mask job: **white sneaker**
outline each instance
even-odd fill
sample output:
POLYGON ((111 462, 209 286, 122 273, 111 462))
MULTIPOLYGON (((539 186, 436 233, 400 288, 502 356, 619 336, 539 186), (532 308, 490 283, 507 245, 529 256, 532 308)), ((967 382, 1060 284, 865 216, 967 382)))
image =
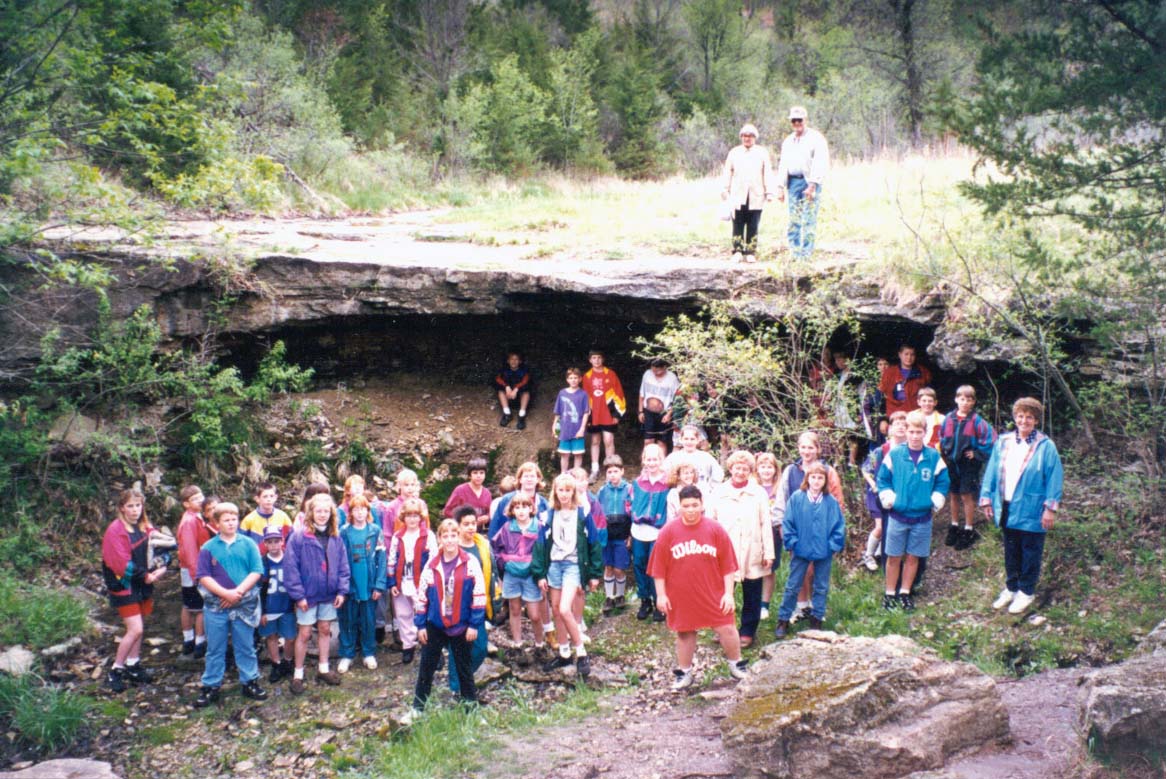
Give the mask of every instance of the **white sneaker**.
POLYGON ((344 658, 339 661, 337 668, 338 673, 343 674, 347 673, 349 671, 351 664, 351 660, 347 658, 344 658))
POLYGON ((1017 594, 1017 593, 1009 590, 1006 588, 1000 592, 1000 593, 992 605, 993 610, 999 610, 1012 603, 1017 594))
POLYGON ((363 660, 364 667, 369 670, 376 670, 378 666, 375 656, 366 656, 363 660))
POLYGON ((673 669, 673 680, 671 687, 671 691, 681 691, 691 686, 694 680, 691 669, 687 670, 673 669))
POLYGON ((743 261, 743 254, 740 252, 734 252, 731 256, 731 262, 739 263, 743 261))
POLYGON ((878 572, 878 564, 875 558, 870 555, 863 555, 862 563, 869 572, 878 572))
POLYGON ((764 620, 769 619, 770 613, 768 608, 762 608, 760 612, 760 619, 764 620))
POLYGON ((1022 591, 1016 593, 1011 602, 1009 609, 1009 614, 1019 614, 1023 612, 1030 606, 1034 599, 1034 596, 1026 594, 1022 591))
POLYGON ((589 645, 593 641, 587 632, 580 631, 581 642, 585 645, 589 645))
POLYGON ((748 660, 742 659, 734 663, 730 660, 729 665, 730 674, 734 679, 741 680, 746 678, 748 673, 748 660))

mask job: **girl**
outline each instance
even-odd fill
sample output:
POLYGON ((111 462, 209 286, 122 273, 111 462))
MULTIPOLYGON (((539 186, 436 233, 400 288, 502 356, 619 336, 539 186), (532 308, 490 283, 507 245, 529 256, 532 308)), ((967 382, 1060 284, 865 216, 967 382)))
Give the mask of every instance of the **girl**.
POLYGON ((151 571, 147 568, 149 536, 155 531, 144 510, 144 495, 136 489, 122 491, 118 498, 117 515, 105 531, 102 547, 102 569, 111 607, 116 608, 123 621, 126 632, 119 642, 113 666, 106 680, 106 686, 114 692, 124 692, 128 682, 147 683, 152 682, 152 675, 140 665, 141 645, 144 629, 143 619, 153 611, 153 585, 167 572, 164 567, 151 571))
POLYGON ((664 465, 669 469, 679 460, 687 460, 693 464, 697 472, 697 484, 704 493, 711 493, 712 489, 724 479, 724 470, 715 457, 699 448, 703 438, 701 428, 690 424, 682 427, 679 436, 679 447, 665 458, 664 465))
POLYGON ((308 503, 315 495, 322 494, 330 494, 330 489, 327 484, 316 482, 307 486, 301 499, 300 509, 293 521, 293 532, 301 531, 310 524, 308 519, 307 510, 308 503))
POLYGON ((397 615, 402 651, 402 664, 406 665, 412 662, 417 641, 417 630, 414 624, 414 600, 417 594, 422 572, 426 565, 437 554, 437 543, 427 524, 422 522, 423 503, 418 499, 409 499, 403 504, 399 516, 405 526, 392 536, 389 547, 388 566, 388 582, 393 600, 393 611, 397 615))
POLYGON ((585 679, 590 673, 590 662, 573 609, 574 601, 585 577, 592 592, 597 588, 602 572, 602 549, 593 520, 579 504, 574 477, 569 474, 562 474, 554 480, 552 487, 552 505, 541 528, 533 550, 531 572, 543 593, 549 593, 552 612, 560 639, 559 656, 543 667, 548 671, 571 665, 571 644, 575 648, 576 665, 579 675, 585 679))
POLYGON ((775 456, 767 451, 756 454, 756 469, 757 483, 765 492, 769 501, 769 514, 775 554, 772 571, 764 576, 761 609, 761 620, 769 619, 769 607, 775 587, 776 572, 779 566, 781 545, 780 532, 780 522, 775 521, 774 508, 776 500, 779 466, 775 456))
POLYGON ((752 454, 741 449, 732 453, 727 460, 730 478, 715 490, 708 515, 719 522, 729 534, 739 567, 735 575, 742 586, 743 599, 739 630, 742 648, 747 648, 753 644, 760 618, 763 576, 771 572, 775 555, 770 518, 769 500, 764 490, 751 478, 755 467, 755 460, 752 454))
POLYGON ((487 468, 487 461, 483 458, 472 458, 467 465, 467 471, 468 481, 457 486, 453 491, 443 509, 442 515, 447 518, 452 518, 454 510, 460 506, 467 505, 474 507, 477 518, 479 531, 485 530, 488 526, 491 514, 490 508, 492 501, 491 491, 484 486, 487 468))
MULTIPOLYGON (((400 510, 406 500, 420 498, 421 486, 417 473, 410 469, 403 469, 397 473, 396 482, 397 497, 387 504, 382 517, 384 525, 383 529, 386 535, 386 544, 390 535, 401 529, 403 525, 399 517, 400 510)), ((428 507, 422 502, 422 516, 427 524, 429 517, 428 507)))
POLYGON ((539 492, 544 486, 541 471, 535 462, 524 462, 518 468, 515 474, 514 479, 517 485, 516 489, 502 497, 493 511, 487 535, 491 538, 495 535, 497 531, 507 520, 506 510, 509 502, 516 494, 524 494, 532 500, 536 508, 536 516, 543 516, 548 506, 546 499, 539 492))
POLYGON ((371 510, 369 501, 362 493, 350 497, 349 512, 350 522, 341 529, 340 536, 344 544, 351 576, 349 597, 342 606, 340 613, 340 659, 337 671, 342 674, 348 671, 359 641, 365 667, 370 670, 376 669, 375 608, 387 588, 386 557, 383 533, 378 524, 369 521, 371 510))
POLYGON ((484 628, 486 592, 484 578, 476 559, 459 549, 459 530, 456 520, 444 519, 438 528, 440 554, 424 566, 419 583, 414 605, 414 623, 417 628, 417 639, 423 647, 413 702, 414 712, 423 709, 431 691, 433 678, 441 662, 443 648, 448 646, 459 681, 460 698, 467 703, 476 702, 476 688, 470 666, 471 645, 484 628))
POLYGON ((667 496, 667 521, 671 522, 680 516, 679 492, 683 487, 697 484, 697 472, 695 467, 691 462, 684 460, 674 462, 668 473, 668 483, 671 488, 667 496))
POLYGON ((381 522, 380 509, 374 500, 375 496, 367 491, 363 477, 357 474, 352 474, 345 480, 343 496, 341 504, 337 509, 340 526, 342 527, 350 521, 348 517, 351 501, 357 497, 364 497, 368 505, 368 521, 379 526, 381 522))
MULTIPOLYGON (((790 496, 800 489, 808 466, 821 461, 821 447, 818 433, 814 431, 805 431, 799 436, 797 444, 799 458, 784 469, 778 483, 777 497, 774 503, 774 516, 779 525, 783 523, 785 510, 790 496)), ((810 614, 811 608, 810 600, 813 571, 812 564, 807 572, 798 601, 798 609, 790 621, 795 621, 810 614)), ((827 470, 827 482, 826 491, 833 496, 840 506, 844 505, 841 479, 833 467, 824 463, 827 470)))
POLYGON ((824 463, 816 462, 807 466, 800 489, 788 500, 783 521, 783 535, 785 548, 791 552, 791 563, 775 633, 779 639, 787 635, 797 598, 809 568, 813 565, 813 602, 810 623, 811 629, 821 629, 828 593, 832 556, 843 549, 845 538, 845 526, 840 504, 832 495, 826 493, 829 470, 824 463))
POLYGON ((530 573, 533 549, 538 537, 538 526, 535 520, 533 500, 524 495, 517 495, 510 502, 507 509, 508 520, 491 540, 495 558, 504 568, 502 596, 509 601, 509 626, 514 647, 512 651, 517 661, 523 665, 529 664, 531 658, 523 651, 522 632, 522 612, 524 604, 533 629, 535 654, 541 656, 545 649, 540 606, 543 599, 541 590, 530 573))
POLYGON ((337 512, 330 496, 322 492, 311 498, 305 507, 307 518, 304 529, 289 537, 285 554, 285 586, 289 596, 295 604, 298 629, 294 652, 295 665, 290 690, 295 696, 305 692, 304 669, 308 641, 314 625, 318 632, 319 663, 316 678, 318 683, 338 686, 341 682, 339 674, 330 670, 329 656, 331 627, 345 601, 350 585, 350 572, 347 555, 339 536, 337 512))

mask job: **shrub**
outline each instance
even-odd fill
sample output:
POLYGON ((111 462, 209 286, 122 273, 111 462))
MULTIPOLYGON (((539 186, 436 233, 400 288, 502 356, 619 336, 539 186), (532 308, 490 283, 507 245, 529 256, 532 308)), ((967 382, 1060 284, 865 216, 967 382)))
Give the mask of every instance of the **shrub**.
POLYGON ((20 644, 39 649, 59 643, 84 632, 88 626, 87 610, 85 605, 69 594, 44 587, 23 585, 4 575, 0 575, 0 645, 10 646, 20 644))
POLYGON ((26 675, 21 677, 0 676, 0 716, 8 719, 12 727, 22 739, 51 752, 62 750, 72 743, 93 707, 92 701, 85 697, 56 686, 45 685, 33 675, 26 675))

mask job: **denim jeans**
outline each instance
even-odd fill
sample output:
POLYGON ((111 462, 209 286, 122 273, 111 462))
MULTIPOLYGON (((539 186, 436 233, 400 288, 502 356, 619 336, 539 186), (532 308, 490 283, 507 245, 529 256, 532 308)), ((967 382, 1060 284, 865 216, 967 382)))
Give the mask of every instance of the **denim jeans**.
POLYGON ((804 260, 809 259, 814 246, 817 216, 822 194, 822 185, 816 186, 813 200, 809 201, 804 197, 808 184, 805 178, 792 178, 788 179, 787 191, 789 212, 788 229, 788 242, 795 259, 804 260))
POLYGON ((806 571, 811 563, 814 567, 812 586, 812 615, 820 619, 824 618, 828 596, 832 557, 821 560, 810 560, 791 555, 790 562, 790 570, 778 615, 779 620, 790 620, 796 607, 797 597, 805 577, 806 571))
POLYGON ((362 657, 375 656, 376 651, 375 632, 375 622, 376 600, 361 601, 346 599, 340 610, 339 621, 339 657, 350 659, 355 658, 358 644, 362 657))
POLYGON ((255 648, 254 628, 238 617, 238 612, 205 609, 204 615, 207 644, 204 673, 201 679, 202 686, 220 688, 225 674, 226 654, 229 634, 240 681, 245 684, 258 678, 259 671, 255 648), (234 612, 237 618, 230 618, 234 612))
POLYGON ((654 580, 648 576, 647 569, 650 556, 655 542, 642 541, 632 538, 633 565, 637 588, 637 594, 640 600, 650 599, 654 601, 656 596, 654 580))

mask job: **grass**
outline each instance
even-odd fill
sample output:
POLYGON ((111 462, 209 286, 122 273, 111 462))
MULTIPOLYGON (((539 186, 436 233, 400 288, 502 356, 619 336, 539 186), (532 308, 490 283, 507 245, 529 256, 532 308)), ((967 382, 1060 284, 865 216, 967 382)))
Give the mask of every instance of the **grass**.
POLYGON ((11 646, 20 644, 39 649, 57 644, 84 632, 88 626, 86 605, 66 593, 43 587, 19 583, 6 575, 0 574, 0 645, 11 646))
POLYGON ((0 677, 0 718, 7 720, 12 730, 24 741, 51 752, 60 750, 72 743, 94 705, 90 699, 59 687, 44 684, 40 679, 32 675, 13 677, 5 675, 0 677))

